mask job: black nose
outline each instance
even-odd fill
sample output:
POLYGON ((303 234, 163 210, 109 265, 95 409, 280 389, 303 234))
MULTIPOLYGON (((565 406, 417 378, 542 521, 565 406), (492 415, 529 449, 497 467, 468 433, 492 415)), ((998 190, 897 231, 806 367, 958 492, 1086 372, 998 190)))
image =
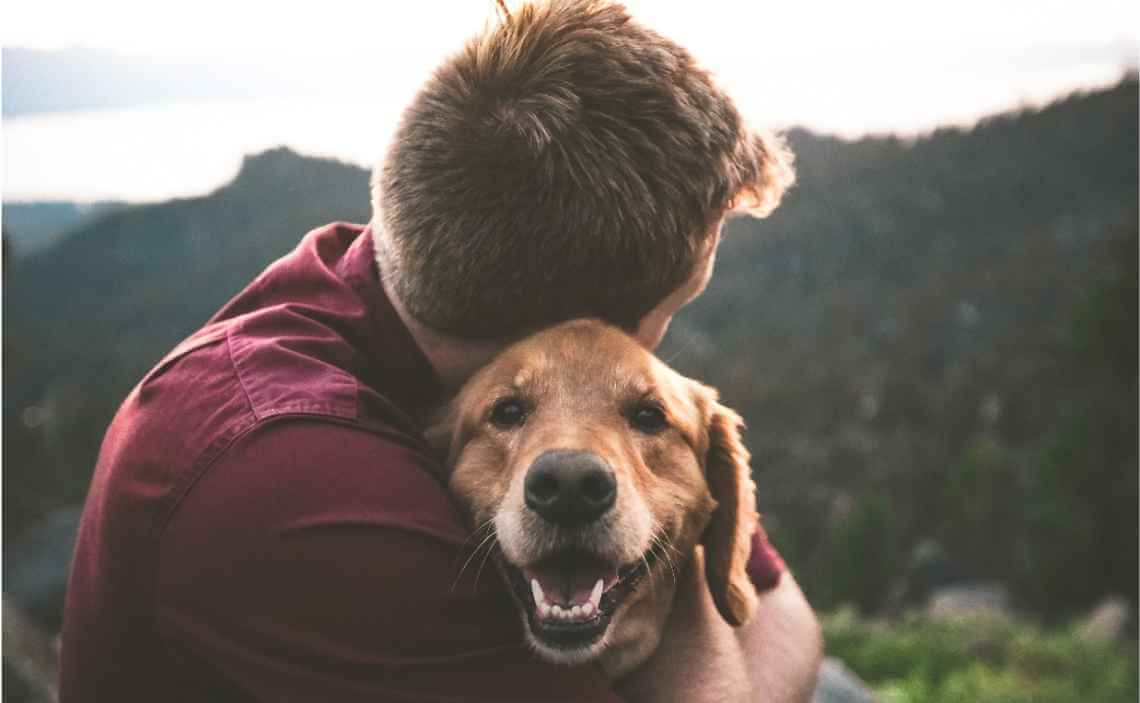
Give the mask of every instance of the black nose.
POLYGON ((616 483, 613 474, 601 458, 589 452, 570 450, 553 450, 542 453, 529 468, 524 484, 526 505, 551 523, 569 527, 578 526, 595 520, 613 506, 616 496, 616 483))

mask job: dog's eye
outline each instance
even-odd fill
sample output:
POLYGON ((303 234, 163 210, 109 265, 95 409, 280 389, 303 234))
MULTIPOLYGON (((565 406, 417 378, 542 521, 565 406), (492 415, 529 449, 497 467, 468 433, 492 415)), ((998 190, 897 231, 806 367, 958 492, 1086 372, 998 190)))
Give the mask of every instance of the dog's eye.
POLYGON ((523 405, 518 399, 511 398, 508 398, 497 401, 492 409, 490 416, 490 421, 495 425, 501 428, 506 429, 519 426, 524 422, 526 415, 526 411, 523 405))
POLYGON ((630 421, 634 428, 643 432, 653 434, 657 433, 664 429, 668 423, 664 412, 658 405, 646 403, 636 406, 632 411, 630 417, 630 421))

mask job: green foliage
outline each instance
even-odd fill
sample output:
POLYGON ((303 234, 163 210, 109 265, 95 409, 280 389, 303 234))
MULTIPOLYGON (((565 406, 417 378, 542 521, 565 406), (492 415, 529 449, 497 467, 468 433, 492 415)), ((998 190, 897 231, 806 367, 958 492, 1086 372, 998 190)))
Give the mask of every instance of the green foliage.
POLYGON ((945 475, 939 514, 944 518, 938 531, 942 541, 951 552, 957 555, 963 569, 978 578, 990 578, 1008 575, 1008 555, 1017 553, 1019 547, 1021 511, 1010 511, 1010 502, 1020 495, 1019 481, 1024 464, 1022 454, 994 435, 983 435, 968 441, 958 460, 949 467, 945 475), (976 548, 986 544, 989 548, 976 548))
POLYGON ((1135 700, 1138 688, 1138 658, 1134 643, 1086 640, 1066 628, 1047 629, 999 619, 938 620, 910 617, 893 624, 860 620, 852 610, 841 610, 823 619, 827 652, 840 658, 875 689, 885 703, 1122 703, 1135 700))
POLYGON ((886 593, 883 587, 898 571, 900 536, 889 501, 881 495, 867 495, 858 499, 848 514, 840 517, 826 535, 824 545, 818 550, 819 568, 826 569, 830 576, 820 587, 822 599, 826 601, 846 601, 856 603, 862 611, 875 611, 883 605, 886 593))
POLYGON ((1059 333, 1058 356, 1051 368, 1059 401, 1043 434, 1018 448, 995 433, 983 433, 969 440, 945 477, 939 534, 967 572, 976 577, 1001 578, 1012 582, 1021 598, 1038 612, 1062 613, 1076 604, 1088 604, 1107 593, 1131 594, 1135 599, 1137 566, 1136 350, 1137 324, 1136 225, 1103 241, 1102 250, 1124 254, 1086 285, 1059 333))

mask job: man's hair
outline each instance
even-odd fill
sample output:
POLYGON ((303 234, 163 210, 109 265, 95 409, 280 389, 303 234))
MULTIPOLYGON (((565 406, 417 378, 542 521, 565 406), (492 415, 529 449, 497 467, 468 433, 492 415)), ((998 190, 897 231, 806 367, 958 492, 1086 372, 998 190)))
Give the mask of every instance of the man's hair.
POLYGON ((743 209, 767 215, 794 179, 790 155, 777 139, 747 127, 731 101, 681 46, 633 22, 621 5, 595 0, 551 0, 524 6, 475 37, 437 69, 406 110, 383 163, 372 176, 376 254, 386 280, 412 317, 438 331, 471 339, 507 337, 575 317, 596 316, 628 329, 693 275, 726 211, 743 209))

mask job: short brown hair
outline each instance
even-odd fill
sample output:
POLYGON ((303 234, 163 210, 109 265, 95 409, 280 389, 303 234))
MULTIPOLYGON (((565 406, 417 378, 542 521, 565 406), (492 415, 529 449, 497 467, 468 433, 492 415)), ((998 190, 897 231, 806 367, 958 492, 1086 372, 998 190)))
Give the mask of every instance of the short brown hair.
POLYGON ((525 6, 483 32, 436 69, 405 112, 383 163, 373 174, 373 205, 378 259, 388 283, 414 318, 441 332, 472 338, 507 337, 578 316, 597 316, 628 329, 691 276, 721 217, 730 209, 747 209, 762 215, 770 211, 793 180, 790 155, 777 139, 746 127, 734 105, 683 47, 633 22, 621 5, 594 0, 550 0, 525 6))

